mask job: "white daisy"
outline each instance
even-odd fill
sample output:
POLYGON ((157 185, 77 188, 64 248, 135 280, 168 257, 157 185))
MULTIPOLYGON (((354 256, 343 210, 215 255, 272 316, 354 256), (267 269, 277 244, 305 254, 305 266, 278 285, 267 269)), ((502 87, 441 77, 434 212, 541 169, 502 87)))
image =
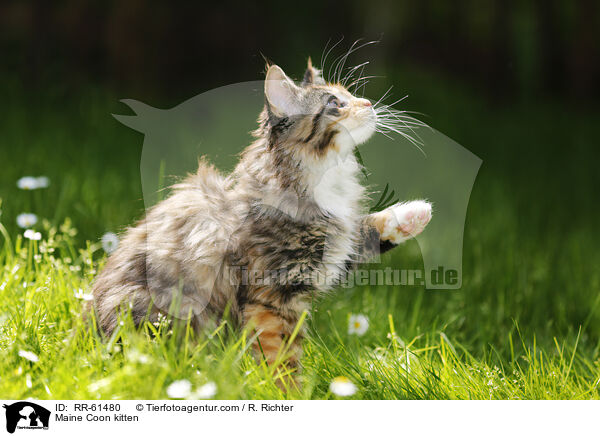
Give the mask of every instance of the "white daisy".
POLYGON ((18 355, 23 358, 32 362, 37 362, 39 361, 39 357, 34 353, 29 351, 23 350, 19 350, 18 355))
POLYGON ((171 398, 185 398, 189 396, 191 392, 191 384, 188 380, 182 379, 184 380, 178 380, 172 383, 168 386, 166 391, 168 396, 171 398))
POLYGON ((217 391, 217 384, 212 381, 205 384, 197 389, 192 396, 192 398, 197 399, 208 399, 212 398, 216 395, 217 391))
POLYGON ((358 388, 346 377, 342 376, 338 376, 333 379, 330 385, 330 391, 336 395, 345 397, 346 396, 351 396, 355 394, 358 388))
POLYGON ((101 240, 102 246, 104 250, 107 254, 110 254, 114 252, 117 248, 119 244, 119 239, 117 235, 115 233, 111 232, 107 232, 102 236, 101 240))
POLYGON ((36 215, 32 213, 22 213, 17 216, 17 225, 22 228, 29 228, 33 226, 37 223, 38 219, 36 215))
POLYGON ((38 188, 38 180, 34 177, 28 176, 20 178, 17 182, 17 186, 19 189, 26 190, 34 190, 38 188))
POLYGON ((355 334, 361 336, 365 334, 369 327, 369 323, 368 319, 365 315, 359 314, 357 315, 351 315, 349 319, 348 334, 355 334))
POLYGON ((45 176, 41 176, 36 178, 37 186, 37 188, 46 188, 49 186, 50 182, 49 178, 45 176))
POLYGON ((39 241, 41 238, 41 233, 30 229, 26 230, 25 229, 24 236, 26 238, 32 240, 39 241))
POLYGON ((90 293, 84 293, 84 292, 80 287, 78 290, 74 292, 74 296, 78 299, 83 299, 81 300, 89 301, 93 299, 93 295, 90 293))

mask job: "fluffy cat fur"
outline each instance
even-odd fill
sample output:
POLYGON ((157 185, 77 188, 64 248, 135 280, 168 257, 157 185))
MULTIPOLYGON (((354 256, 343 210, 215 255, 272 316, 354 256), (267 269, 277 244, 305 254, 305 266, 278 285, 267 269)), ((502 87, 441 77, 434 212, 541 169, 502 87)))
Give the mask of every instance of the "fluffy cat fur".
MULTIPOLYGON (((258 340, 253 344, 256 355, 272 364, 315 293, 330 291, 355 265, 392 248, 421 232, 431 217, 431 205, 423 200, 397 204, 377 213, 364 214, 365 191, 359 182, 361 168, 353 153, 355 147, 369 139, 381 123, 371 101, 353 96, 341 83, 327 83, 310 63, 301 83, 297 85, 276 65, 268 67, 265 83, 265 106, 259 118, 254 142, 244 150, 239 163, 231 175, 224 175, 201 159, 197 173, 174 186, 170 196, 147 211, 145 218, 126 231, 116 252, 111 255, 93 286, 93 304, 99 326, 107 336, 117 327, 119 310, 129 309, 135 322, 154 321, 161 314, 187 319, 198 329, 221 317, 226 308, 237 325, 256 330, 258 340)), ((289 347, 286 366, 298 366, 304 332, 302 328, 289 347)))

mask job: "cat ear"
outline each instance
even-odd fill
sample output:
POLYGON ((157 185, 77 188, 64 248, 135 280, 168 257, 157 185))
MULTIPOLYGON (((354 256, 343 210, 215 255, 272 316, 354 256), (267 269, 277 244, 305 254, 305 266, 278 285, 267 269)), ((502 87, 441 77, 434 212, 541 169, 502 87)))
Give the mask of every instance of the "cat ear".
POLYGON ((300 90, 288 76, 283 71, 279 66, 271 65, 267 72, 265 82, 265 95, 268 103, 271 109, 276 115, 283 116, 287 116, 297 114, 301 112, 298 102, 298 98, 300 90))
POLYGON ((325 81, 321 76, 321 71, 313 67, 312 62, 309 56, 308 61, 307 69, 304 75, 303 80, 301 84, 302 87, 314 84, 321 85, 325 85, 325 81))

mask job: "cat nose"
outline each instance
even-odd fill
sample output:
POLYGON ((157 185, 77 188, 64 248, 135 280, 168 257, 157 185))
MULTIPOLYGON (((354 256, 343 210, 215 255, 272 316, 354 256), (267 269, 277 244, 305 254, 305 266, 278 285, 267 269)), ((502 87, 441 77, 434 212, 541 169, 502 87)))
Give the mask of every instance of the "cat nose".
POLYGON ((372 104, 369 100, 361 98, 360 100, 359 98, 359 104, 366 107, 371 107, 372 105, 372 104))

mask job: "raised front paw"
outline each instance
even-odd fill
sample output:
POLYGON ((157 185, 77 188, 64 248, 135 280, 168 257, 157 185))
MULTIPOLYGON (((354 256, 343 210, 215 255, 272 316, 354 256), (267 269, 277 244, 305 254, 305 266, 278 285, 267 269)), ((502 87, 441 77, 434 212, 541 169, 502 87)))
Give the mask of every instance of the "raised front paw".
POLYGON ((399 203, 386 209, 380 213, 385 214, 385 223, 380 234, 381 239, 389 241, 393 243, 398 244, 412 237, 419 235, 424 229, 431 219, 432 215, 432 207, 430 203, 420 200, 403 203, 399 203))

